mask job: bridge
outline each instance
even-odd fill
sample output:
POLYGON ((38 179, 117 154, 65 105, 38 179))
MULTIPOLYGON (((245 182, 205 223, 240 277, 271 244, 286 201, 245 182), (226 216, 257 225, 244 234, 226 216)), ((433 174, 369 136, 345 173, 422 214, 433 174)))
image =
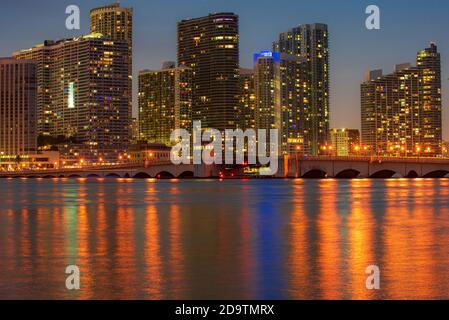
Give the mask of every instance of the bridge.
MULTIPOLYGON (((336 157, 335 157, 288 157, 284 159, 279 159, 279 169, 276 178, 301 178, 308 179, 329 178, 344 179, 367 178, 390 178, 394 177, 415 178, 442 178, 449 175, 449 159, 421 158, 336 157)), ((91 167, 26 171, 0 172, 0 178, 144 178, 168 179, 205 178, 219 177, 221 171, 220 166, 212 165, 182 165, 160 164, 147 167, 131 165, 91 167)))
POLYGON ((284 169, 280 174, 289 178, 339 178, 343 179, 366 178, 390 178, 394 177, 413 178, 442 178, 449 175, 449 159, 427 158, 404 158, 382 157, 298 157, 300 158, 291 157, 285 160, 284 169))
POLYGON ((167 179, 180 178, 180 179, 197 177, 200 178, 205 178, 219 175, 214 172, 214 168, 209 166, 182 165, 176 166, 168 163, 164 165, 156 165, 147 167, 132 165, 91 167, 54 169, 26 171, 0 172, 0 178, 140 178, 144 179, 153 178, 167 179))

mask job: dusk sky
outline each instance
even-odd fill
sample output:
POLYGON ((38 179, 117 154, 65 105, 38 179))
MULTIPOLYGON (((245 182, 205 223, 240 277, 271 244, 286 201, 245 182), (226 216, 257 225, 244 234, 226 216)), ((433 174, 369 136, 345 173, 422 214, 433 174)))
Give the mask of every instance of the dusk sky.
MULTIPOLYGON (((412 0, 338 0, 273 0, 130 0, 121 2, 122 6, 134 8, 134 76, 136 80, 138 69, 159 69, 162 61, 176 60, 176 24, 179 20, 197 17, 220 11, 230 11, 240 15, 240 50, 242 67, 252 67, 252 53, 271 48, 272 42, 277 39, 278 34, 300 24, 319 22, 328 24, 330 33, 331 79, 331 127, 360 128, 360 84, 367 70, 381 68, 387 73, 391 72, 395 64, 406 62, 415 63, 416 52, 428 46, 431 41, 436 42, 442 56, 444 123, 444 138, 449 139, 449 74, 447 66, 449 59, 449 2, 445 0, 416 1, 412 0), (372 3, 381 8, 381 30, 370 31, 365 28, 365 8, 372 3)), ((2 0, 0 14, 0 56, 10 56, 15 50, 28 48, 47 39, 59 39, 89 33, 89 9, 114 1, 60 0, 2 0), (81 8, 81 30, 68 31, 65 27, 65 8, 73 3, 81 8)))

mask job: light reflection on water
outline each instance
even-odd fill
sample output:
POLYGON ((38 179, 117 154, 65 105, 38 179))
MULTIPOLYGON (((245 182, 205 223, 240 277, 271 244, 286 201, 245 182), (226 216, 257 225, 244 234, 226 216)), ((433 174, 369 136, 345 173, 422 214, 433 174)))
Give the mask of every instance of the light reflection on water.
POLYGON ((41 180, 0 180, 0 298, 39 299, 317 299, 372 299, 449 298, 449 180, 404 179, 380 180, 332 180, 178 181, 86 179, 41 180), (65 267, 72 264, 79 265, 82 275, 80 292, 70 292, 65 289, 65 267), (381 268, 381 291, 366 291, 366 267, 374 264, 381 268))

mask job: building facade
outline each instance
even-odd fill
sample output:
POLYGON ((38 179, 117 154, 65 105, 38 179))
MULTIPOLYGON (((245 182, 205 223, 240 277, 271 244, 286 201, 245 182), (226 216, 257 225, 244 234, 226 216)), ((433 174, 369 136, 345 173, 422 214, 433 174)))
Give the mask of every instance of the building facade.
POLYGON ((331 154, 340 157, 345 157, 353 155, 361 155, 360 140, 360 131, 355 129, 348 129, 345 128, 341 129, 330 129, 331 144, 332 148, 331 150, 331 154))
POLYGON ((441 64, 441 58, 436 44, 431 43, 429 48, 419 51, 417 55, 417 65, 420 81, 420 99, 422 105, 420 115, 420 121, 421 143, 423 147, 423 151, 435 155, 440 156, 442 151, 444 153, 442 140, 442 119, 441 64))
POLYGON ((0 153, 1 157, 8 156, 18 157, 35 153, 37 149, 37 125, 36 121, 37 113, 37 91, 36 64, 28 60, 18 60, 11 58, 0 58, 0 153))
POLYGON ((237 116, 238 112, 239 78, 239 17, 232 13, 217 13, 204 17, 188 20, 184 20, 178 23, 178 65, 190 67, 193 73, 193 120, 201 120, 203 128, 214 128, 222 131, 226 129, 234 129, 239 126, 237 116))
POLYGON ((397 65, 393 74, 383 75, 381 70, 370 72, 365 82, 361 85, 362 125, 362 143, 364 148, 368 148, 371 154, 390 156, 420 156, 437 157, 442 155, 441 82, 440 57, 436 46, 432 44, 430 48, 420 51, 417 56, 417 67, 406 64, 397 65))
POLYGON ((113 4, 92 9, 90 13, 90 33, 99 33, 114 40, 118 40, 127 41, 130 45, 130 52, 132 52, 133 34, 133 8, 122 8, 118 2, 113 4))
POLYGON ((307 79, 309 95, 309 99, 308 103, 310 107, 306 112, 305 120, 307 120, 305 125, 304 142, 312 155, 318 155, 328 143, 329 139, 329 124, 330 120, 329 113, 330 108, 329 89, 329 36, 327 24, 305 24, 280 34, 279 39, 273 46, 274 51, 288 54, 304 58, 307 62, 307 79))
POLYGON ((50 82, 51 72, 50 67, 52 63, 53 55, 52 57, 51 45, 55 42, 51 41, 45 41, 44 43, 36 46, 28 50, 23 50, 19 53, 14 54, 14 58, 21 60, 31 60, 35 62, 36 68, 37 101, 37 131, 39 135, 50 136, 54 129, 53 127, 56 114, 53 111, 51 104, 52 104, 50 86, 50 82))
POLYGON ((239 104, 238 108, 239 126, 242 130, 252 129, 256 129, 256 109, 257 103, 256 98, 255 77, 255 73, 253 69, 240 68, 239 87, 239 104))
MULTIPOLYGON (((38 72, 45 72, 37 77, 43 79, 41 84, 51 98, 48 107, 51 120, 49 135, 56 137, 63 136, 79 143, 94 157, 101 156, 105 158, 126 149, 130 138, 130 111, 132 90, 129 78, 129 46, 126 41, 112 40, 104 37, 100 34, 92 34, 84 36, 55 42, 46 42, 46 53, 50 57, 45 65, 37 68, 38 72)), ((33 56, 33 52, 42 50, 41 45, 27 50, 21 51, 14 54, 17 59, 26 59, 33 56)), ((37 61, 38 66, 43 61, 37 61)))
POLYGON ((302 153, 309 153, 310 151, 304 143, 304 136, 307 132, 305 115, 309 107, 309 94, 307 82, 307 64, 304 58, 293 55, 268 51, 263 51, 254 55, 255 73, 256 110, 255 114, 256 122, 256 128, 268 130, 273 129, 279 129, 279 142, 281 154, 302 153))
POLYGON ((139 117, 140 139, 149 143, 155 143, 167 145, 171 145, 170 138, 171 133, 176 129, 185 129, 192 132, 192 70, 184 66, 177 68, 170 64, 165 64, 164 68, 160 70, 150 71, 142 71, 139 75, 139 117))
MULTIPOLYGON (((133 75, 133 8, 125 8, 120 6, 119 2, 113 4, 95 8, 90 11, 90 33, 96 34, 98 33, 112 40, 121 41, 126 41, 129 47, 128 52, 128 72, 129 82, 128 86, 132 89, 133 75)), ((132 102, 133 98, 131 93, 129 100, 128 112, 129 112, 128 118, 132 120, 132 102)), ((131 122, 130 124, 130 131, 129 136, 132 136, 131 127, 131 122)))

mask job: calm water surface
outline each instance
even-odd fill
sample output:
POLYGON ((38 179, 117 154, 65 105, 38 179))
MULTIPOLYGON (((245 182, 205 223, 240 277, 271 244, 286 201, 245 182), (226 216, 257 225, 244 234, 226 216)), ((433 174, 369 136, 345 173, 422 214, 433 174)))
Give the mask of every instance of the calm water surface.
POLYGON ((284 299, 449 298, 449 180, 362 180, 342 181, 332 180, 310 181, 299 180, 223 181, 85 180, 0 180, 0 299, 18 298, 23 299, 284 299), (65 289, 65 267, 77 264, 81 270, 81 291, 71 293, 65 289), (374 264, 381 268, 381 291, 373 292, 365 290, 366 267, 374 264))

